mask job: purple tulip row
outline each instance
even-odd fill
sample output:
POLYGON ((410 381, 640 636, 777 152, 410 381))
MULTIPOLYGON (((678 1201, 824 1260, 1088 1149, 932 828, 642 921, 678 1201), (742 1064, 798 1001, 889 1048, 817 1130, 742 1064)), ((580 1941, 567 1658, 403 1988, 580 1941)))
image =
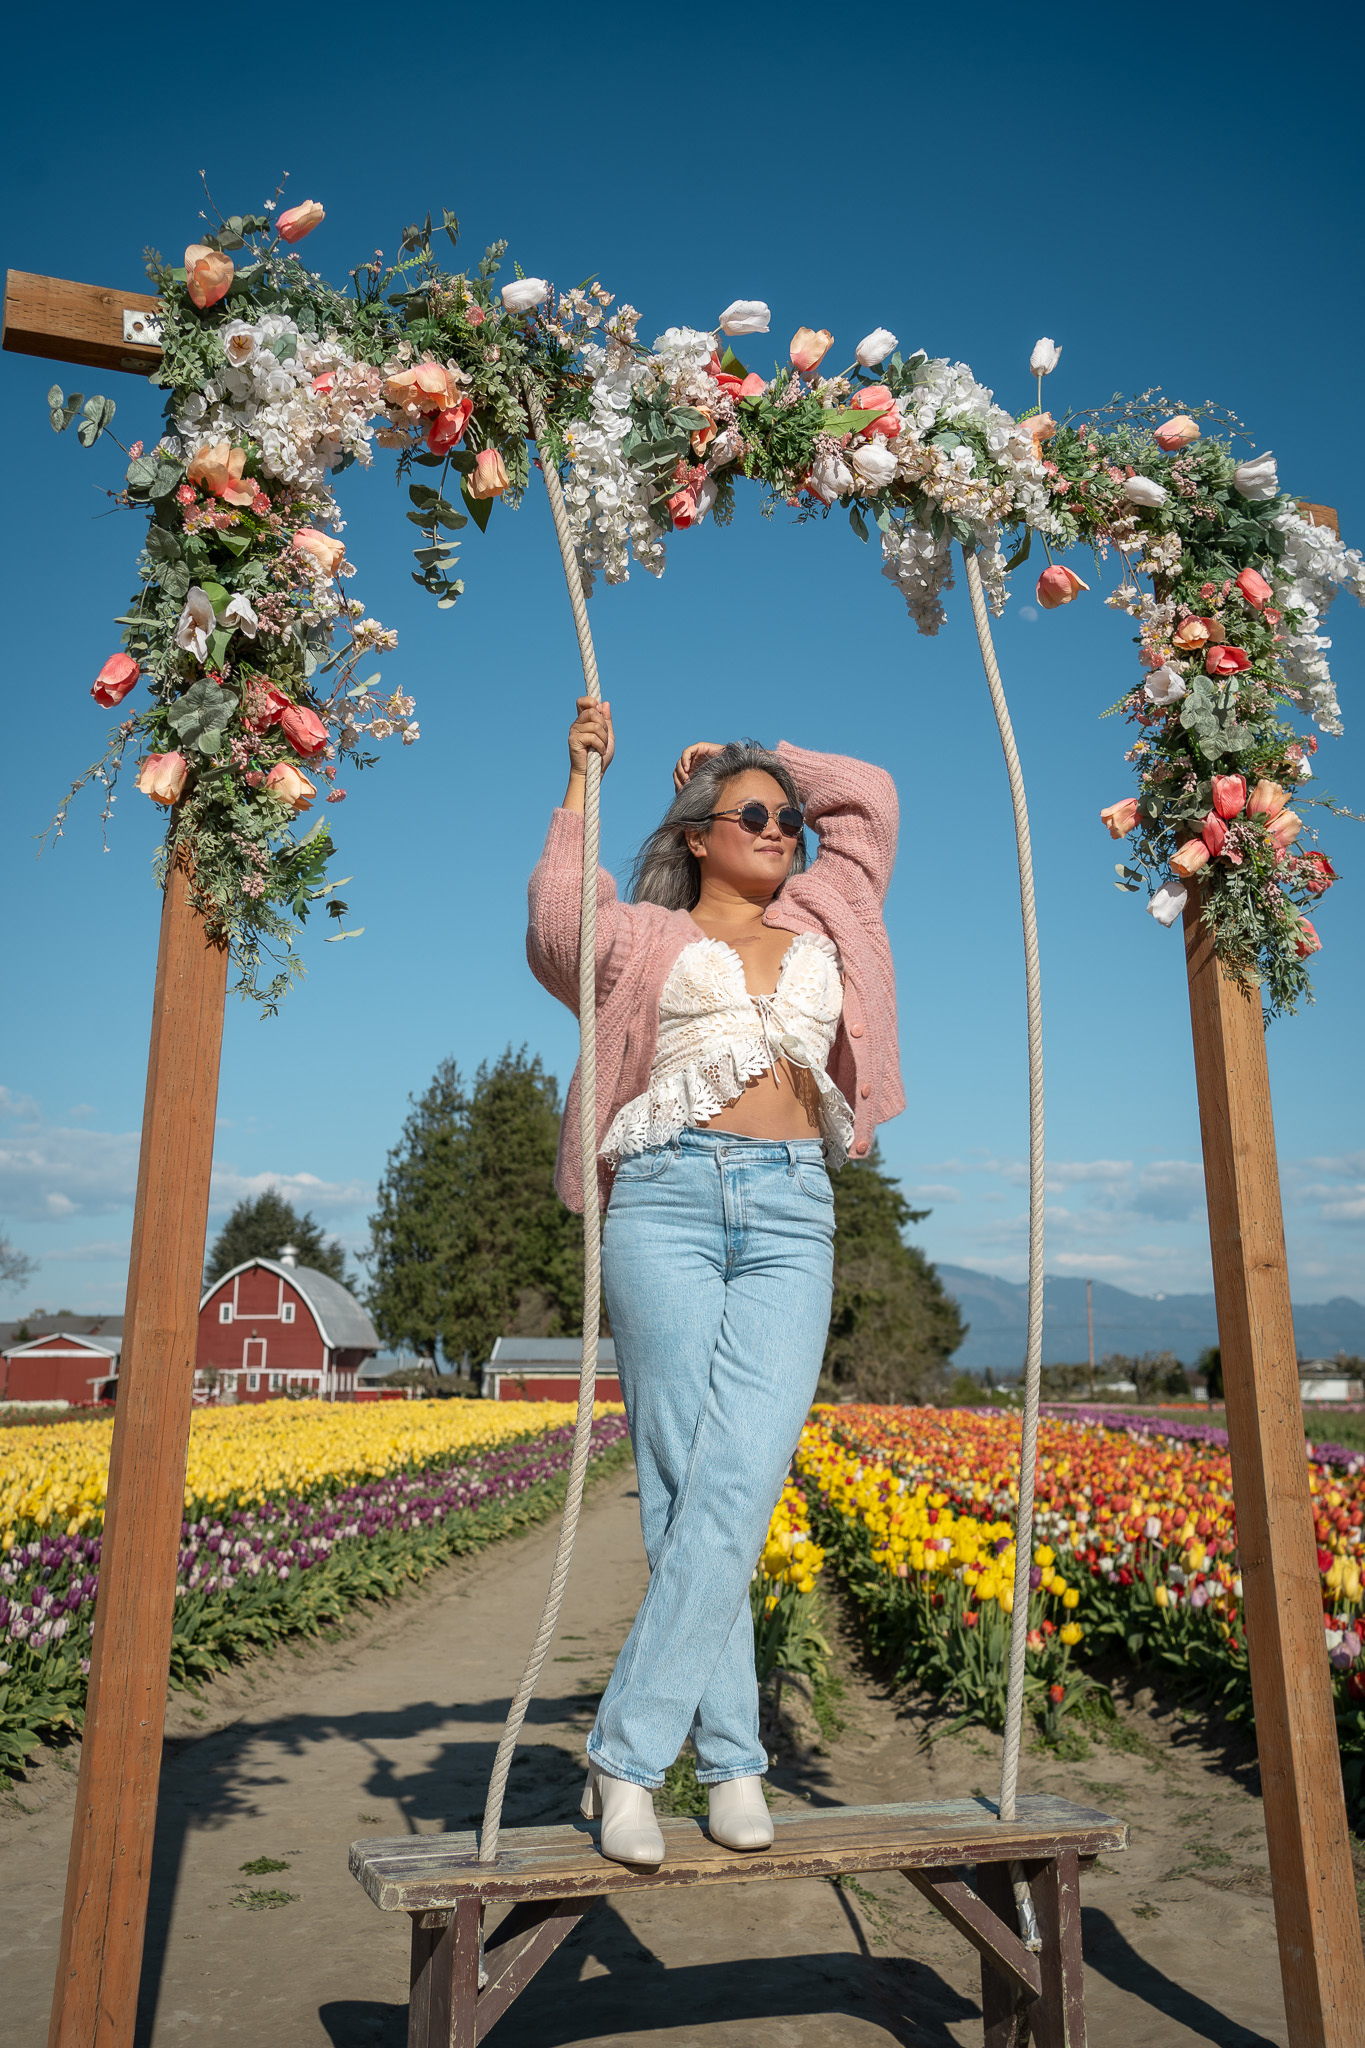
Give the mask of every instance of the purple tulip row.
MULTIPOLYGON (((499 1447, 456 1463, 347 1485, 320 1499, 288 1498, 182 1522, 176 1597, 196 1592, 223 1597, 262 1578, 282 1583, 326 1560, 341 1542, 367 1542, 383 1534, 421 1530, 467 1510, 509 1500, 565 1472, 572 1452, 572 1425, 533 1440, 499 1447)), ((84 1643, 91 1631, 101 1546, 100 1536, 44 1536, 16 1545, 0 1558, 0 1677, 7 1646, 26 1645, 30 1651, 44 1652, 72 1632, 84 1643)), ((617 1446, 628 1434, 623 1416, 608 1416, 594 1422, 593 1456, 617 1446)))
MULTIPOLYGON (((1113 1429, 1122 1429, 1139 1436, 1157 1436, 1224 1449, 1228 1446, 1228 1431, 1213 1425, 1193 1422, 1188 1423, 1158 1415, 1145 1415, 1130 1408, 1064 1404, 1044 1404, 1045 1412, 1061 1419, 1113 1429)), ((1328 1442, 1306 1443, 1306 1450, 1316 1463, 1342 1469, 1349 1473, 1357 1472, 1365 1461, 1360 1451, 1328 1442)))

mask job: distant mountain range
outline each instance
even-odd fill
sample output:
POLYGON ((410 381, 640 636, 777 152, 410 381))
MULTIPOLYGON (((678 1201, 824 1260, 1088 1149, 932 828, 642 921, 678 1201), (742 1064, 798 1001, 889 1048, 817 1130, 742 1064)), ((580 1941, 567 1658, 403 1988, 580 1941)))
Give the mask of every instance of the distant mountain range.
MULTIPOLYGON (((1202 1351, 1218 1341, 1213 1294, 1178 1294, 1144 1297, 1096 1280, 1093 1287, 1096 1362, 1113 1352, 1131 1355, 1168 1349, 1185 1365, 1192 1365, 1202 1351)), ((1017 1373, 1024 1360, 1027 1319, 1027 1288, 976 1270, 941 1263, 937 1269, 946 1291, 956 1299, 971 1330, 952 1362, 966 1370, 1017 1373)), ((1347 1296, 1324 1303, 1294 1306, 1293 1312, 1297 1349, 1301 1359, 1331 1358, 1340 1352, 1365 1356, 1365 1305, 1347 1296)), ((1048 1276, 1044 1285, 1043 1364, 1081 1363, 1088 1357, 1085 1280, 1048 1276)))

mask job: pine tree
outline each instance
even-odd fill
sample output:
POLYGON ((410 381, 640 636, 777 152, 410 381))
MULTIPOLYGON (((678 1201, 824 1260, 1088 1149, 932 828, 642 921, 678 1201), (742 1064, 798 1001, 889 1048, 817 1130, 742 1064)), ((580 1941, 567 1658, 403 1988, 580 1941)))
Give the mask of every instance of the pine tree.
POLYGON ((912 1209, 875 1149, 865 1161, 848 1163, 833 1179, 836 1224, 833 1310, 821 1381, 821 1397, 893 1402, 931 1400, 946 1387, 948 1359, 968 1333, 956 1303, 945 1294, 936 1271, 920 1250, 903 1242, 902 1231, 930 1213, 912 1209))
POLYGON ((337 1240, 327 1240, 311 1213, 298 1213, 288 1201, 269 1188, 258 1197, 244 1199, 232 1211, 214 1243, 206 1268, 205 1285, 210 1287, 227 1272, 256 1256, 276 1260, 286 1243, 296 1247, 298 1265, 319 1271, 348 1286, 345 1250, 337 1240))
POLYGON ((498 1335, 572 1335, 582 1315, 582 1222, 559 1202, 553 1183, 560 1119, 559 1089, 538 1058, 509 1048, 495 1064, 481 1066, 468 1092, 453 1061, 443 1061, 426 1093, 414 1103, 381 1183, 367 1260, 373 1277, 369 1306, 383 1338, 430 1354, 438 1337, 449 1360, 485 1361, 498 1335))

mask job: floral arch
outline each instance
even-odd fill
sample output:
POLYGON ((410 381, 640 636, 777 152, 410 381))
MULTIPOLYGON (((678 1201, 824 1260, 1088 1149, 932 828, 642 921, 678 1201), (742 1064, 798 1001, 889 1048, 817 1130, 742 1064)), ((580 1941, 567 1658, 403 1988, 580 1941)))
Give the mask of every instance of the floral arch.
MULTIPOLYGON (((1195 874, 1220 958, 1242 979, 1259 979, 1273 1013, 1311 992, 1305 961, 1321 944, 1307 913, 1336 877, 1301 816, 1318 739, 1292 722, 1298 712, 1328 734, 1342 729, 1320 621, 1341 584, 1365 601, 1365 564, 1281 491, 1273 455, 1235 454, 1240 424, 1213 406, 1166 406, 1156 393, 1054 421, 1041 399, 1061 350, 1045 339, 1033 351, 1038 403, 1016 419, 960 364, 902 352, 889 329, 864 337, 847 368, 825 373, 832 334, 802 327, 770 378, 745 363, 770 327, 764 303, 735 300, 710 332, 674 326, 645 346, 635 313, 591 279, 566 291, 520 273, 499 287, 504 242, 468 271, 447 272, 434 254, 432 222, 407 229, 394 264, 375 254, 340 291, 304 265, 294 246, 324 221, 320 204, 223 219, 177 266, 148 262, 160 303, 165 426, 154 446, 131 445, 117 502, 146 518, 136 591, 91 696, 113 709, 146 677, 147 702, 118 722, 104 757, 73 785, 53 825, 86 780, 102 785, 106 821, 126 749, 135 748, 138 787, 170 815, 161 863, 184 859, 199 910, 231 947, 244 992, 273 1008, 299 969, 292 942, 310 907, 332 895, 330 808, 347 797, 338 775, 372 765, 377 742, 418 739, 414 700, 369 665, 397 641, 353 595, 332 479, 384 447, 407 480, 417 582, 448 610, 460 596, 458 531, 518 502, 530 478, 526 382, 534 384, 548 422, 535 458, 559 469, 584 586, 664 569, 668 535, 732 516, 738 480, 758 483, 766 512, 790 506, 798 524, 843 513, 859 541, 879 540, 882 574, 898 587, 921 634, 939 631, 955 542, 975 554, 995 614, 1035 542, 1047 553, 1036 596, 1046 610, 1081 598, 1091 587, 1055 556, 1084 545, 1101 569, 1112 550, 1120 579, 1104 601, 1133 620, 1141 665, 1111 707, 1130 723, 1137 792, 1101 813, 1113 837, 1132 844, 1118 886, 1148 893, 1152 915, 1172 924, 1195 874)), ((114 401, 51 390, 51 424, 89 446, 111 432, 114 401)))

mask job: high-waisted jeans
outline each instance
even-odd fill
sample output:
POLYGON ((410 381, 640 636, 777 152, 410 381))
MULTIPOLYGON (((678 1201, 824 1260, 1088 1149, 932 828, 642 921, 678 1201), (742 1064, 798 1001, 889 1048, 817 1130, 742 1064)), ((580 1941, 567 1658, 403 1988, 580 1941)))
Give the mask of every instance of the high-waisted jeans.
POLYGON ((600 1704, 587 1753, 607 1774, 655 1789, 690 1734, 704 1784, 762 1773, 768 1764, 759 1729, 749 1584, 816 1388, 827 1334, 832 1292, 833 1197, 818 1141, 760 1141, 725 1132, 688 1129, 671 1143, 623 1160, 612 1189, 604 1233, 602 1273, 638 1474, 642 1534, 650 1570, 649 1587, 600 1704))

